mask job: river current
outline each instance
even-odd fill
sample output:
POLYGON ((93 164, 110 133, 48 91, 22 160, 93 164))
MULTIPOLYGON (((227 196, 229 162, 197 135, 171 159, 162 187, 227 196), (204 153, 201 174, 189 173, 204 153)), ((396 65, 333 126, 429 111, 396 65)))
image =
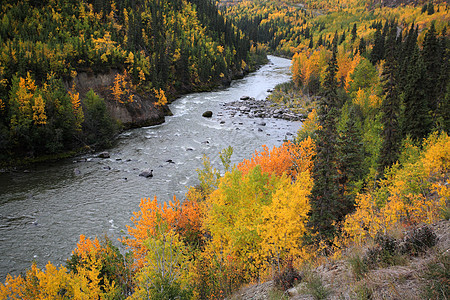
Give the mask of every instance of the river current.
POLYGON ((111 158, 99 159, 98 153, 31 167, 22 171, 0 173, 0 281, 4 281, 8 273, 17 275, 29 268, 34 260, 41 269, 49 261, 58 266, 69 258, 81 234, 91 237, 108 235, 114 241, 126 234, 126 225, 131 225, 130 217, 134 211, 138 211, 141 198, 157 196, 160 202, 172 200, 174 195, 182 201, 187 188, 198 183, 196 169, 202 168, 202 155, 209 156, 214 167, 221 169, 219 151, 229 146, 233 147, 232 163, 237 163, 250 156, 264 144, 270 147, 281 144, 286 137, 291 137, 301 126, 301 122, 292 122, 276 119, 257 119, 237 114, 233 116, 223 107, 224 103, 237 100, 244 95, 263 100, 268 95, 267 91, 276 85, 290 80, 290 60, 269 56, 270 62, 257 71, 240 80, 233 81, 229 88, 211 92, 190 94, 180 98, 169 106, 174 115, 166 118, 164 124, 126 131, 119 136, 116 146, 108 150, 111 158), (147 169, 153 169, 153 178, 144 178, 138 174, 147 169), (203 118, 202 113, 207 110, 213 111, 213 118, 203 118))

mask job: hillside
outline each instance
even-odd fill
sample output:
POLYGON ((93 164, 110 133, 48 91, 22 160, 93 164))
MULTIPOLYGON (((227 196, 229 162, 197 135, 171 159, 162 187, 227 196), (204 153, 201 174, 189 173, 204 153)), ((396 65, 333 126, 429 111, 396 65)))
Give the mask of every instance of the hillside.
POLYGON ((181 94, 229 84, 232 78, 242 75, 256 66, 257 53, 250 53, 250 44, 247 38, 219 13, 215 5, 209 1, 112 1, 108 0, 96 1, 75 0, 69 1, 22 1, 3 1, 0 12, 0 150, 2 160, 54 154, 78 149, 87 145, 100 147, 109 146, 120 126, 131 127, 157 124, 163 122, 165 114, 169 113, 166 103, 181 94), (87 93, 91 88, 99 99, 95 101, 85 101, 87 93))
POLYGON ((390 298, 423 299, 427 296, 438 299, 448 292, 448 286, 445 287, 447 281, 450 264, 449 258, 450 240, 450 221, 441 221, 430 226, 431 230, 436 234, 438 243, 417 256, 397 256, 398 262, 387 266, 374 268, 366 271, 362 274, 356 263, 358 258, 368 251, 368 248, 358 249, 353 248, 347 249, 345 254, 339 259, 333 259, 321 258, 312 265, 305 265, 300 273, 302 279, 296 282, 294 286, 285 292, 277 291, 273 280, 264 283, 243 288, 226 299, 244 299, 252 300, 275 299, 307 300, 312 299, 385 299, 390 298))

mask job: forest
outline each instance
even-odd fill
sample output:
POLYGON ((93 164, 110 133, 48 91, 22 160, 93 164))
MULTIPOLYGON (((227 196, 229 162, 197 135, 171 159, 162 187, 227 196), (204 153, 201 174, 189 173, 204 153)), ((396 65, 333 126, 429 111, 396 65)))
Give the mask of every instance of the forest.
MULTIPOLYGON (((322 0, 297 3, 281 3, 273 1, 245 1, 223 6, 207 12, 226 19, 234 42, 221 49, 214 41, 226 37, 211 29, 214 25, 199 15, 199 23, 208 23, 203 34, 211 36, 208 61, 221 73, 231 66, 238 67, 248 59, 248 52, 239 53, 239 49, 268 52, 292 57, 292 81, 277 88, 271 97, 275 101, 293 100, 308 108, 309 114, 295 138, 271 149, 266 147, 236 165, 231 165, 232 147, 220 151, 222 166, 218 169, 204 156, 202 168, 197 170, 199 184, 190 188, 184 198, 161 204, 157 198, 142 197, 140 208, 131 218, 133 224, 121 241, 129 251, 122 254, 108 237, 86 237, 82 235, 66 265, 58 267, 50 263, 43 270, 33 266, 22 275, 8 276, 4 284, 0 284, 0 299, 224 299, 247 284, 274 280, 284 292, 300 276, 297 271, 306 264, 341 257, 351 248, 377 242, 383 251, 373 250, 368 258, 357 260, 356 281, 364 282, 366 269, 394 265, 399 252, 411 254, 423 251, 414 241, 407 242, 400 251, 395 246, 393 233, 449 219, 450 183, 450 127, 449 34, 450 17, 448 3, 437 1, 412 4, 322 0), (224 70, 214 59, 224 58, 224 70), (216 51, 230 54, 215 56, 216 51)), ((50 121, 41 105, 58 90, 72 106, 75 91, 64 92, 60 89, 49 89, 50 82, 58 82, 55 76, 39 81, 38 70, 25 71, 6 80, 4 95, 11 79, 8 110, 16 127, 26 115, 30 127, 50 121), (26 110, 12 99, 20 98, 34 104, 26 110)), ((113 9, 102 15, 93 13, 92 20, 110 20, 110 40, 123 38, 121 45, 131 47, 120 51, 118 42, 97 52, 94 39, 84 58, 106 55, 105 65, 127 69, 132 82, 138 83, 140 70, 147 79, 149 70, 159 70, 155 60, 136 55, 132 65, 120 53, 131 53, 137 36, 124 29, 122 35, 114 34, 115 18, 108 19, 113 9)), ((448 293, 448 253, 442 256, 443 273, 423 283, 429 287, 419 296, 424 299, 446 299, 448 293)), ((20 41, 4 43, 2 59, 14 60, 10 55, 27 55, 20 41)), ((147 83, 150 88, 167 89, 172 81, 171 73, 157 74, 147 83)), ((199 47, 204 41, 195 30, 187 40, 199 47)), ((202 5, 182 3, 180 13, 202 5)), ((135 22, 131 12, 126 18, 124 9, 124 27, 135 22)), ((73 60, 74 66, 87 67, 90 62, 73 60)), ((99 101, 93 91, 89 96, 92 102, 99 101)), ((203 79, 208 75, 181 67, 193 72, 203 79)), ((7 79, 9 68, 3 67, 2 74, 7 79)), ((96 11, 94 2, 85 13, 96 11)), ((49 52, 37 51, 34 55, 43 55, 49 52)), ((176 68, 177 64, 172 61, 167 66, 176 68)), ((9 31, 2 31, 2 42, 9 31)), ((71 39, 63 34, 58 40, 71 39)), ((36 38, 30 45, 41 44, 36 38)), ((173 27, 189 25, 181 22, 173 27)), ((151 40, 158 39, 152 31, 151 40)))
POLYGON ((260 59, 255 51, 250 52, 250 41, 245 35, 217 10, 216 4, 210 1, 145 1, 80 0, 66 1, 2 1, 0 16, 0 160, 6 162, 12 158, 33 158, 45 155, 56 155, 89 147, 99 148, 108 147, 121 126, 110 116, 105 108, 105 101, 115 101, 124 108, 133 102, 136 95, 150 95, 156 107, 161 107, 178 95, 189 92, 209 89, 234 76, 255 67, 260 59), (116 75, 112 85, 101 90, 82 92, 76 84, 78 74, 108 74, 112 72, 116 75))

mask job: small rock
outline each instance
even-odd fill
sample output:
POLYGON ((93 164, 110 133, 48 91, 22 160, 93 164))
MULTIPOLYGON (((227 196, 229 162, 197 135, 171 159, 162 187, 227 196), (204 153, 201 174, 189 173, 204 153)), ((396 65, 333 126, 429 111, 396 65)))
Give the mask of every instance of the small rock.
POLYGON ((110 158, 110 154, 107 152, 102 152, 97 156, 100 158, 110 158))
POLYGON ((174 164, 176 163, 172 160, 170 159, 165 161, 168 163, 174 164))
POLYGON ((243 96, 239 99, 242 100, 248 100, 251 98, 248 96, 243 96))
POLYGON ((141 176, 147 178, 153 177, 153 170, 149 170, 151 171, 144 171, 139 174, 139 176, 141 176))
POLYGON ((211 111, 206 111, 201 115, 206 118, 211 118, 213 114, 213 112, 211 111))

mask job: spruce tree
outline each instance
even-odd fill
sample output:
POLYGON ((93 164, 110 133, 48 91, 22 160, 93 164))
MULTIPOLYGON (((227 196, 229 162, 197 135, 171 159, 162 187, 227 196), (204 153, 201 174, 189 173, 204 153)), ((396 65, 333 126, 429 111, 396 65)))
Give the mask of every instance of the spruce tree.
POLYGON ((437 90, 438 89, 436 116, 435 115, 436 123, 436 129, 440 131, 446 131, 448 134, 450 131, 450 83, 449 79, 450 75, 450 62, 449 41, 446 34, 446 27, 444 27, 442 31, 441 37, 439 41, 441 56, 441 71, 438 80, 437 90))
POLYGON ((356 39, 357 35, 357 28, 356 23, 355 23, 352 29, 351 33, 352 37, 351 40, 352 44, 356 39))
POLYGON ((386 58, 382 76, 383 94, 383 99, 381 109, 383 116, 383 129, 382 133, 383 143, 380 152, 378 167, 378 171, 381 176, 384 172, 385 168, 390 166, 397 161, 398 157, 401 138, 401 132, 399 127, 400 107, 400 100, 398 92, 397 67, 397 62, 395 58, 396 34, 396 26, 391 26, 386 43, 386 58))
POLYGON ((439 81, 439 75, 441 72, 442 59, 441 48, 437 39, 436 34, 434 23, 432 23, 430 27, 425 36, 423 44, 422 57, 425 67, 426 76, 424 84, 425 92, 425 96, 424 101, 428 102, 429 108, 433 115, 433 123, 437 123, 436 122, 438 103, 438 93, 437 84, 439 81))
POLYGON ((432 121, 431 117, 430 117, 428 105, 426 101, 425 89, 424 84, 426 81, 425 67, 417 49, 416 50, 411 58, 406 78, 407 83, 404 89, 403 96, 404 111, 403 116, 403 135, 410 135, 415 141, 420 141, 427 136, 431 129, 432 121))
POLYGON ((372 51, 370 55, 370 60, 373 65, 374 65, 384 58, 384 50, 385 38, 381 31, 381 27, 377 27, 375 34, 375 38, 373 47, 372 51))
POLYGON ((338 144, 338 158, 337 165, 339 172, 339 191, 342 210, 340 212, 339 219, 343 219, 347 214, 353 212, 354 206, 356 183, 362 179, 364 175, 363 163, 364 159, 364 150, 361 131, 356 121, 357 117, 354 105, 349 108, 348 119, 344 126, 339 133, 338 144))
POLYGON ((309 223, 308 225, 313 233, 318 235, 318 238, 322 240, 331 240, 336 231, 333 223, 339 219, 341 209, 339 201, 339 187, 337 165, 337 155, 336 146, 338 137, 336 126, 339 111, 337 91, 338 84, 336 78, 337 68, 336 47, 333 47, 333 53, 327 68, 321 96, 318 105, 318 121, 321 128, 317 133, 317 154, 314 160, 313 176, 314 182, 310 197, 311 209, 309 223))
POLYGON ((358 51, 362 57, 366 52, 366 43, 363 37, 361 37, 360 42, 358 47, 358 51))

